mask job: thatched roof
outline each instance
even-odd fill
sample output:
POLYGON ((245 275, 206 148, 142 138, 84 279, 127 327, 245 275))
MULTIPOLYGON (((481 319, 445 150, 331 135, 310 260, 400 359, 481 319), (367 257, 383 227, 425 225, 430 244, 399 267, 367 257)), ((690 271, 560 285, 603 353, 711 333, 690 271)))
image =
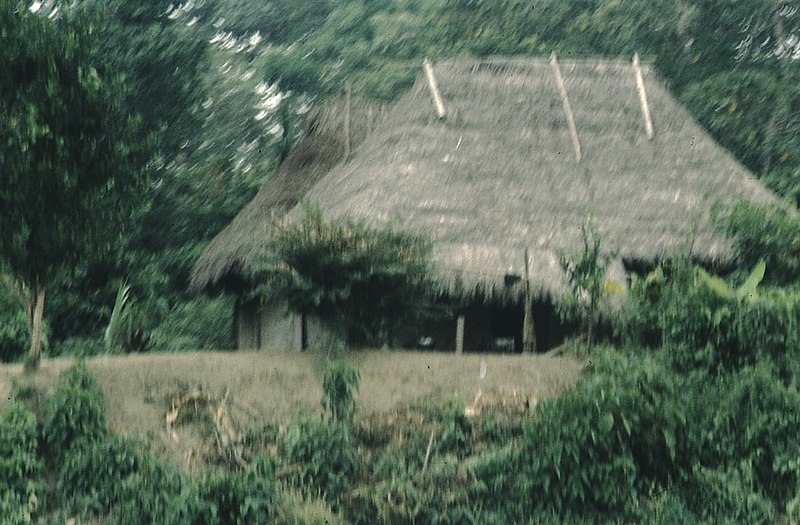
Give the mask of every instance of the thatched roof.
MULTIPOLYGON (((337 165, 306 192, 306 199, 319 205, 327 218, 348 218, 374 226, 386 224, 432 237, 438 284, 448 293, 506 294, 504 274, 523 274, 525 248, 530 249, 530 277, 536 293, 556 295, 562 291, 563 277, 557 255, 579 243, 588 212, 593 215, 606 247, 618 249, 620 259, 650 261, 670 253, 693 237, 693 257, 707 261, 723 261, 731 255, 731 244, 710 226, 708 212, 714 201, 732 202, 744 197, 757 203, 777 202, 730 154, 717 145, 672 97, 647 64, 641 70, 654 131, 652 140, 646 136, 634 69, 629 62, 613 60, 559 60, 582 154, 577 162, 563 103, 550 62, 542 59, 438 63, 432 68, 446 109, 445 119, 438 119, 426 76, 421 72, 415 85, 388 113, 348 162, 337 165)), ((234 220, 235 231, 221 233, 204 257, 224 243, 230 261, 251 261, 252 250, 236 238, 255 234, 257 226, 249 217, 264 211, 265 198, 261 194, 234 220)), ((207 283, 219 278, 222 269, 212 274, 198 265, 195 282, 207 283)))
MULTIPOLYGON (((345 152, 344 117, 347 101, 341 97, 315 108, 306 115, 304 135, 276 172, 270 177, 250 203, 246 205, 228 226, 214 238, 196 263, 191 280, 191 287, 195 290, 226 285, 235 288, 246 286, 264 253, 263 234, 272 220, 273 214, 284 214, 294 207, 308 190, 338 163, 343 161, 345 152)), ((350 142, 351 150, 359 145, 371 130, 383 117, 385 110, 381 105, 360 100, 350 100, 350 142)))

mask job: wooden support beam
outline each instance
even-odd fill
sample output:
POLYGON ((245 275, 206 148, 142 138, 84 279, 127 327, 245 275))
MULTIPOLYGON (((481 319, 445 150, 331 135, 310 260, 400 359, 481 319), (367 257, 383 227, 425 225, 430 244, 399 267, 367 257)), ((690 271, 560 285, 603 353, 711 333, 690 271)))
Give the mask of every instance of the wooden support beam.
POLYGON ((435 79, 431 62, 426 58, 423 62, 423 66, 435 107, 438 118, 441 119, 445 117, 446 113, 445 107, 435 79))
POLYGON ((648 140, 652 140, 654 133, 649 107, 640 66, 638 53, 635 53, 633 59, 633 67, 635 74, 636 82, 644 125, 645 133, 648 140))
POLYGON ((523 334, 523 353, 532 354, 536 352, 536 346, 533 313, 533 306, 530 282, 529 263, 529 253, 527 247, 525 250, 525 276, 524 274, 525 283, 523 334))
POLYGON ((565 113, 577 163, 581 160, 582 154, 573 114, 569 101, 563 77, 561 73, 556 54, 552 53, 550 58, 550 62, 555 78, 558 90, 562 100, 563 108, 565 113))
POLYGON ((456 354, 463 354, 464 348, 465 317, 462 313, 457 317, 456 330, 456 354))
POLYGON ((350 125, 351 103, 351 89, 348 83, 345 88, 345 100, 344 123, 344 161, 348 160, 350 153, 350 125))

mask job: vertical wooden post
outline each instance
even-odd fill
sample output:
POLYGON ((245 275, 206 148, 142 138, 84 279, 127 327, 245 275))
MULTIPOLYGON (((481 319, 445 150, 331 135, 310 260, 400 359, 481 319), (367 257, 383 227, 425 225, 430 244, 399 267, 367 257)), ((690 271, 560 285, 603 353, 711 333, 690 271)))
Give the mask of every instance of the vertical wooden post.
POLYGON ((437 115, 439 119, 444 118, 446 113, 442 98, 438 89, 434 75, 432 66, 429 60, 426 58, 423 62, 423 67, 425 72, 429 87, 434 103, 437 115))
POLYGON ((575 153, 576 161, 580 162, 582 154, 573 114, 566 90, 565 84, 558 63, 556 53, 551 53, 550 62, 555 78, 557 86, 562 102, 567 121, 568 126, 575 153))
POLYGON ((633 66, 635 74, 638 94, 639 95, 641 110, 643 118, 646 137, 651 141, 655 133, 654 132, 649 107, 640 66, 638 53, 635 53, 633 59, 633 66))
POLYGON ((528 354, 536 353, 536 346, 534 326, 533 315, 533 306, 531 292, 529 269, 529 253, 527 247, 525 250, 525 288, 524 301, 523 342, 523 353, 528 354))
POLYGON ((459 314, 457 318, 456 329, 456 354, 463 354, 464 346, 465 319, 465 317, 463 314, 459 314))
POLYGON ((348 160, 350 153, 350 124, 351 102, 351 89, 348 83, 345 88, 345 100, 344 123, 344 161, 348 160))

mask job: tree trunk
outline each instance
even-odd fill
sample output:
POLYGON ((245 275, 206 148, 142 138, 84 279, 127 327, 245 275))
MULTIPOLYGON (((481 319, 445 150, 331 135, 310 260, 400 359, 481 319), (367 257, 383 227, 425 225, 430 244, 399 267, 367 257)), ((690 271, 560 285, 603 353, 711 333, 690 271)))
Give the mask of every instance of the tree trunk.
POLYGON ((31 337, 31 344, 29 357, 26 361, 24 369, 27 372, 33 372, 38 369, 41 359, 41 333, 43 313, 45 297, 45 289, 42 287, 34 286, 31 291, 27 315, 29 332, 31 337))
POLYGON ((22 280, 5 273, 0 273, 0 279, 19 301, 26 314, 28 332, 31 339, 30 353, 24 367, 25 372, 33 372, 38 368, 41 358, 41 333, 45 295, 45 289, 37 284, 27 287, 22 280))

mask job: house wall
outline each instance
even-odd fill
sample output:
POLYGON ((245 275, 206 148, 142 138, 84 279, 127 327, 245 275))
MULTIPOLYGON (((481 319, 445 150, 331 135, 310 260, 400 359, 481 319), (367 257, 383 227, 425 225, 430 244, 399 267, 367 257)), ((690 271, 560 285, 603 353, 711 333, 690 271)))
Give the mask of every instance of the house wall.
POLYGON ((259 312, 260 326, 260 342, 259 349, 267 351, 301 351, 303 343, 302 338, 302 316, 290 311, 285 303, 263 304, 259 312))
POLYGON ((246 301, 238 299, 235 306, 236 310, 235 316, 236 322, 235 332, 236 334, 236 348, 242 350, 254 350, 259 348, 260 344, 259 300, 252 300, 246 301))

